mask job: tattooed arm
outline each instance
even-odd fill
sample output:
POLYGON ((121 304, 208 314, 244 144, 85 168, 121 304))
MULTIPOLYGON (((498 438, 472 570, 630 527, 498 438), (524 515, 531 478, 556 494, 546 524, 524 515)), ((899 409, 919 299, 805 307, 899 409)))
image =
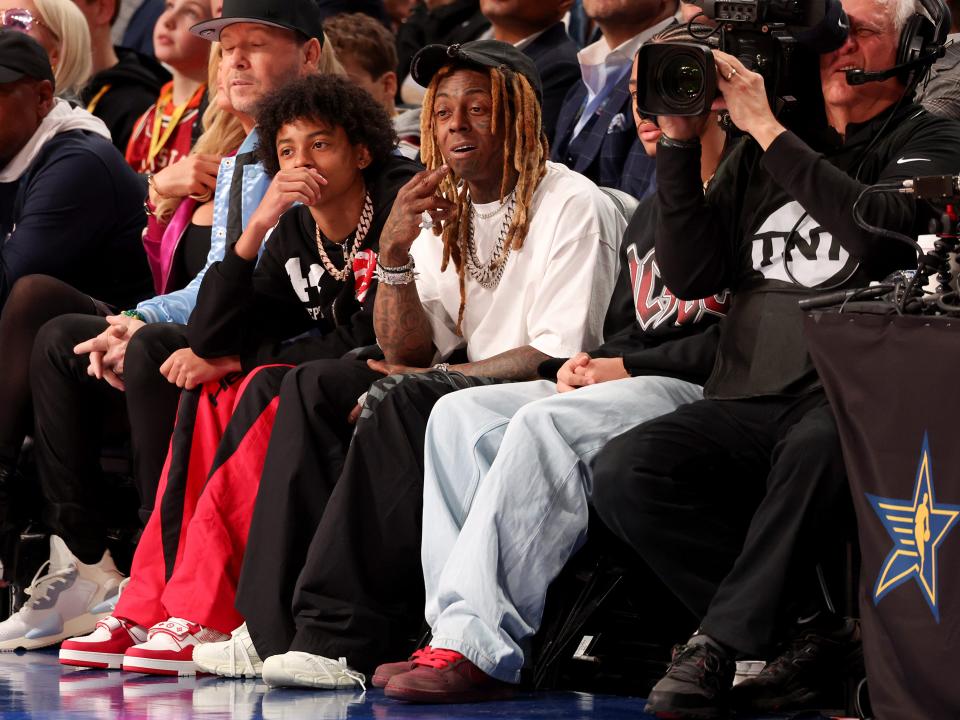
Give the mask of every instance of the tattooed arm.
MULTIPOLYGON (((374 327, 378 342, 385 355, 385 362, 389 364, 424 367, 429 365, 434 355, 434 347, 431 326, 420 300, 415 283, 403 285, 379 284, 374 307, 374 327)), ((381 234, 379 264, 389 267, 399 267, 407 263, 411 246, 419 234, 422 214, 429 211, 435 221, 444 220, 452 204, 437 195, 436 190, 449 169, 445 165, 433 171, 423 171, 412 178, 399 192, 381 234)))
POLYGON ((449 369, 468 375, 484 377, 492 377, 507 380, 529 380, 538 378, 537 369, 540 364, 550 357, 530 345, 520 347, 510 350, 480 361, 457 365, 451 365, 449 369))
POLYGON ((374 310, 374 327, 378 342, 383 351, 386 363, 418 367, 428 367, 434 355, 431 325, 420 301, 415 284, 396 286, 382 284, 378 287, 374 310))

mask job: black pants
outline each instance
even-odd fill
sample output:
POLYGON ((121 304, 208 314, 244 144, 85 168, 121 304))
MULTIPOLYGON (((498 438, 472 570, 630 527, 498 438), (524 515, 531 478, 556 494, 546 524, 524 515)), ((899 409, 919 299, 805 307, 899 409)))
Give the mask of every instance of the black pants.
POLYGON ((141 504, 141 519, 146 522, 153 505, 174 422, 180 390, 159 375, 159 367, 173 351, 187 346, 184 326, 168 323, 147 324, 134 335, 126 350, 124 378, 126 393, 118 392, 105 383, 87 375, 88 357, 74 355, 73 346, 102 332, 108 326, 103 318, 84 315, 64 315, 45 324, 37 336, 31 360, 30 375, 34 402, 36 463, 44 494, 49 506, 48 522, 82 562, 97 562, 106 547, 104 497, 98 497, 100 469, 99 461, 108 418, 126 415, 129 419, 136 482, 141 504))
POLYGON ((288 651, 295 632, 291 609, 295 584, 305 562, 310 543, 341 472, 353 430, 347 419, 358 398, 380 374, 370 370, 363 361, 320 360, 293 368, 282 379, 279 402, 249 531, 246 551, 238 586, 236 607, 245 620, 261 658, 288 651))
POLYGON ((353 668, 368 672, 381 662, 406 656, 423 619, 424 592, 420 560, 424 435, 429 412, 440 397, 461 388, 491 382, 457 375, 407 376, 381 398, 375 410, 359 422, 351 445, 346 415, 371 381, 380 378, 380 387, 393 385, 393 379, 370 373, 362 362, 322 361, 299 367, 286 376, 252 522, 237 602, 261 658, 294 650, 336 658, 345 656, 353 668))
POLYGON ((38 332, 47 321, 67 313, 81 313, 96 316, 103 316, 114 311, 110 306, 93 298, 58 279, 44 275, 29 275, 18 280, 14 285, 0 314, 0 422, 0 460, 8 465, 15 464, 25 437, 30 433, 32 426, 32 409, 29 376, 29 366, 33 345, 38 332))
POLYGON ((818 392, 799 398, 770 398, 722 401, 706 400, 684 406, 671 414, 643 424, 610 442, 596 458, 593 503, 601 519, 644 558, 670 589, 700 619, 703 631, 739 652, 762 657, 773 649, 789 619, 820 605, 813 567, 826 552, 838 552, 849 532, 850 499, 836 425, 824 395, 818 392))

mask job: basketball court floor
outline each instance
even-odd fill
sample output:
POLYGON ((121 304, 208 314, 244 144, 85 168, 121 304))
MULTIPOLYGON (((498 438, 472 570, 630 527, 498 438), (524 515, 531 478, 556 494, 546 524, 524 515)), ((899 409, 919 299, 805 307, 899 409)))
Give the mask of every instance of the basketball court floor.
MULTIPOLYGON (((81 718, 93 720, 178 720, 188 718, 204 720, 243 720, 308 718, 314 720, 380 719, 385 720, 520 718, 555 720, 654 720, 643 712, 643 699, 569 692, 525 693, 510 701, 470 705, 429 706, 404 704, 385 698, 381 690, 327 692, 287 689, 270 689, 260 681, 222 679, 209 676, 170 678, 100 670, 74 670, 58 664, 56 649, 21 653, 0 653, 0 719, 11 720, 26 718, 81 718)), ((820 718, 816 713, 804 713, 804 720, 820 718)))

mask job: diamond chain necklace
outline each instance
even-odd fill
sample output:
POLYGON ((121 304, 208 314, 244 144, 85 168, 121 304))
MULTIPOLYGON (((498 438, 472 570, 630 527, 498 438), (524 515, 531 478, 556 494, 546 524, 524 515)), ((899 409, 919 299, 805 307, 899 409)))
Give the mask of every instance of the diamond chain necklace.
MULTIPOLYGON (((323 264, 328 273, 338 281, 345 281, 353 271, 353 262, 365 238, 369 231, 373 216, 373 203, 368 191, 365 196, 365 200, 359 223, 353 236, 354 241, 349 252, 344 252, 344 267, 340 270, 332 263, 323 246, 324 237, 319 227, 316 227, 316 243, 323 264)), ((350 237, 347 237, 342 244, 345 250, 350 237)))
POLYGON ((490 290, 496 289, 502 277, 507 260, 511 252, 511 247, 506 246, 506 238, 515 210, 515 195, 513 191, 495 211, 482 216, 470 202, 470 221, 468 237, 468 249, 466 264, 469 274, 483 287, 490 290), (487 220, 494 217, 506 208, 506 214, 500 228, 500 233, 489 261, 485 264, 480 261, 477 255, 474 236, 475 219, 487 220))

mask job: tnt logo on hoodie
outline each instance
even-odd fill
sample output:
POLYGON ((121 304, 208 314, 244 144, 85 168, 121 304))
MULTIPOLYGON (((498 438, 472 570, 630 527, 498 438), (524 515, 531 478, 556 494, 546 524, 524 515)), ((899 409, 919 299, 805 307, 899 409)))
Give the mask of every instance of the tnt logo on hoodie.
POLYGON ((769 215, 752 237, 752 267, 769 280, 778 280, 789 283, 793 282, 784 263, 787 238, 793 233, 788 253, 789 270, 796 282, 808 287, 824 284, 832 284, 849 276, 857 265, 841 244, 795 201, 790 201, 769 215))

